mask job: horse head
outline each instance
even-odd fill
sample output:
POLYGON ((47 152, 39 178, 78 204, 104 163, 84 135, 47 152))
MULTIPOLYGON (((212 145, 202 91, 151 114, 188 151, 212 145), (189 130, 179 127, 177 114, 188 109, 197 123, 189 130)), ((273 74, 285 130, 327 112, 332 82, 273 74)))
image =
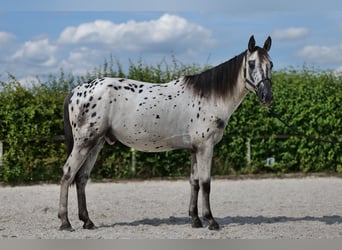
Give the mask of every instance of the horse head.
POLYGON ((254 36, 251 36, 248 44, 248 48, 246 52, 245 60, 244 75, 246 84, 246 88, 257 95, 259 99, 261 105, 269 106, 271 103, 273 98, 272 87, 272 78, 271 73, 273 64, 268 54, 271 47, 272 42, 271 37, 268 37, 264 44, 263 48, 255 45, 255 41, 254 36))

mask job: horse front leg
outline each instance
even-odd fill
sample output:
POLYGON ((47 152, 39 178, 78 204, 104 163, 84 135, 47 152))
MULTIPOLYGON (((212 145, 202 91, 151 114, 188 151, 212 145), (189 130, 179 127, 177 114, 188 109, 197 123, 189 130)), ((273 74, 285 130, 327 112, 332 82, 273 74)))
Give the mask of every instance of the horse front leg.
POLYGON ((210 204, 210 185, 211 187, 210 179, 200 183, 201 189, 202 187, 203 203, 203 209, 202 214, 203 212, 203 217, 207 222, 208 220, 209 227, 207 227, 211 230, 217 230, 219 229, 219 225, 214 218, 211 211, 210 204))
POLYGON ((190 202, 189 211, 189 216, 191 217, 192 221, 192 227, 195 228, 199 228, 203 227, 202 223, 198 215, 198 198, 199 188, 200 190, 198 175, 196 157, 196 153, 192 153, 191 170, 190 180, 191 190, 190 202))
POLYGON ((211 230, 219 230, 219 225, 214 218, 211 211, 210 204, 211 179, 211 168, 213 152, 213 145, 204 145, 197 150, 196 156, 198 172, 200 189, 202 190, 202 211, 203 217, 208 223, 208 228, 211 230))

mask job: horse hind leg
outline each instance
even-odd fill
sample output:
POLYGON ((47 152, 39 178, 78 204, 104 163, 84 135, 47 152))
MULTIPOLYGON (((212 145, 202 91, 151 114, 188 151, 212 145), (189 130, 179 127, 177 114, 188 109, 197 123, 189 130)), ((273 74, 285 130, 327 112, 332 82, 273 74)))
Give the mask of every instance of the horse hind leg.
POLYGON ((63 175, 61 179, 60 190, 60 200, 59 205, 58 218, 60 218, 62 223, 60 227, 60 230, 72 230, 72 228, 68 218, 68 197, 69 187, 73 182, 76 174, 78 170, 79 170, 86 158, 86 154, 82 155, 80 154, 76 148, 73 148, 73 149, 66 162, 63 168, 63 175))
POLYGON ((74 181, 77 174, 79 170, 87 159, 89 154, 91 151, 92 147, 88 146, 84 147, 78 145, 74 145, 72 150, 63 168, 63 175, 61 179, 60 190, 60 200, 59 205, 58 218, 60 218, 62 223, 59 230, 67 230, 72 231, 72 227, 68 218, 68 197, 69 187, 74 181))
MULTIPOLYGON (((60 201, 59 206, 58 217, 61 221, 62 223, 59 229, 61 230, 65 230, 72 231, 72 227, 68 218, 68 190, 70 183, 69 179, 70 181, 71 175, 70 177, 71 168, 69 167, 67 162, 64 167, 64 169, 68 169, 64 172, 62 179, 61 178, 60 195, 60 201)), ((66 161, 68 162, 69 160, 66 161)))
POLYGON ((86 229, 92 229, 96 228, 94 224, 90 219, 88 213, 86 201, 85 188, 91 172, 95 163, 98 154, 102 147, 105 141, 101 140, 90 152, 86 160, 80 169, 77 173, 75 177, 76 188, 77 192, 78 205, 79 219, 84 222, 83 228, 86 229))

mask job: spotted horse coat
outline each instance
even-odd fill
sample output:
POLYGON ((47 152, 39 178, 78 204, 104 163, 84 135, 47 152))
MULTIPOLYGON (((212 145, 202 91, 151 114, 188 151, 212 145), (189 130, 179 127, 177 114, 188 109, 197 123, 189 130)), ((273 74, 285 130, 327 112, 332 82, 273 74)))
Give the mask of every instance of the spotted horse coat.
POLYGON ((157 152, 183 148, 192 149, 198 142, 212 138, 215 143, 220 140, 224 128, 229 117, 226 108, 220 105, 221 99, 209 99, 193 96, 191 89, 187 88, 184 79, 179 79, 166 84, 160 84, 144 83, 132 80, 119 78, 101 78, 77 87, 70 97, 68 108, 74 139, 74 143, 83 147, 88 144, 96 144, 98 140, 105 139, 109 144, 113 144, 117 140, 126 145, 141 151, 150 152, 157 152))
POLYGON ((64 104, 64 124, 69 156, 63 168, 63 176, 61 182, 60 203, 58 216, 62 221, 61 229, 71 230, 71 225, 68 218, 68 188, 71 183, 76 182, 79 213, 79 217, 84 223, 84 228, 94 228, 94 224, 89 218, 86 206, 85 187, 98 153, 105 142, 113 145, 117 140, 128 146, 144 152, 158 152, 179 149, 189 149, 192 155, 191 174, 190 178, 191 190, 189 213, 192 219, 192 227, 202 227, 202 223, 198 215, 198 191, 202 189, 203 206, 202 211, 203 216, 209 225, 209 229, 218 229, 219 225, 212 216, 209 197, 210 189, 210 171, 214 145, 220 141, 229 118, 249 91, 257 94, 261 103, 267 105, 272 101, 271 81, 271 73, 272 63, 267 53, 271 45, 271 38, 267 39, 263 48, 256 46, 253 35, 248 43, 248 49, 228 61, 202 73, 196 75, 183 77, 164 84, 155 84, 120 78, 101 78, 81 85, 72 90, 64 104))

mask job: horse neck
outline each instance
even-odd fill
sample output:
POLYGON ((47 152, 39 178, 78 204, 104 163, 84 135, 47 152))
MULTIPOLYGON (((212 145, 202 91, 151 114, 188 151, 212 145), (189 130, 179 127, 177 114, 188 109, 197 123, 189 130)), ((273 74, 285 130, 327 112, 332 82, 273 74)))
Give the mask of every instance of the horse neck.
POLYGON ((236 86, 233 90, 231 94, 230 92, 225 98, 216 99, 216 103, 215 105, 220 108, 221 111, 223 116, 228 120, 233 113, 239 106, 249 92, 245 86, 245 79, 243 74, 243 70, 242 68, 237 79, 236 86))

